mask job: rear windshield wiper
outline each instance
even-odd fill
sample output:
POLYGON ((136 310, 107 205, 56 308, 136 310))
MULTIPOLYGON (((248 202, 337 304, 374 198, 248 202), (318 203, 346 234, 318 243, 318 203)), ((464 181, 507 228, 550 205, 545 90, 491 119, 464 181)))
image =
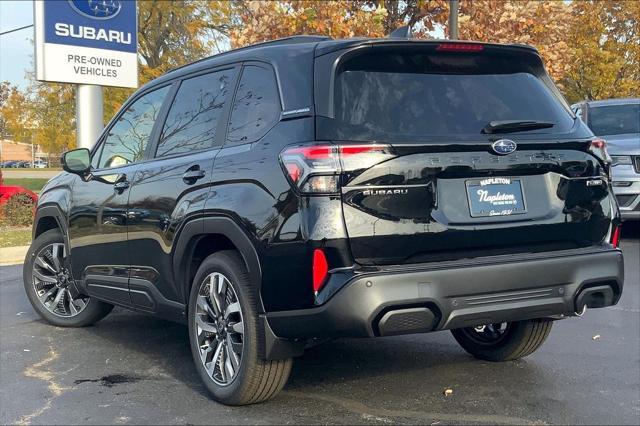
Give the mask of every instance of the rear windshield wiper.
POLYGON ((482 129, 482 133, 488 134, 497 133, 506 133, 540 129, 549 128, 554 126, 554 123, 539 121, 527 120, 529 121, 517 120, 499 120, 490 122, 482 129))

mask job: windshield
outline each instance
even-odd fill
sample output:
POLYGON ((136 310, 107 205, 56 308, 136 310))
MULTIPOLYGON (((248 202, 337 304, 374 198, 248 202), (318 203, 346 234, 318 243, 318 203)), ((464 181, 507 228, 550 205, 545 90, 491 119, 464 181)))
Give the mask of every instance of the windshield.
POLYGON ((507 120, 552 122, 553 128, 526 130, 522 133, 557 133, 569 131, 573 125, 573 117, 560 103, 541 79, 532 72, 527 65, 475 55, 446 55, 434 53, 388 53, 383 55, 366 54, 347 61, 338 72, 335 82, 334 103, 334 119, 323 122, 333 138, 353 140, 378 140, 401 141, 418 140, 427 136, 480 135, 484 127, 491 121, 507 120))
POLYGON ((626 104, 624 105, 615 105, 590 107, 588 111, 588 116, 589 126, 595 135, 611 135, 633 133, 640 133, 640 104, 626 104))

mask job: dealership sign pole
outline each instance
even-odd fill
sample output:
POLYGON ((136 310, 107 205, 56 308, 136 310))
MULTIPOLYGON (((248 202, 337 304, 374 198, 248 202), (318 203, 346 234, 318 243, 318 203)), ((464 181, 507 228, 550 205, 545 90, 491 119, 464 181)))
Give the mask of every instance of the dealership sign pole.
POLYGON ((137 17, 136 2, 132 0, 35 0, 34 5, 36 77, 39 81, 70 83, 77 84, 76 99, 77 146, 90 148, 95 144, 103 128, 103 107, 102 86, 128 87, 135 88, 138 84, 137 40, 137 17))

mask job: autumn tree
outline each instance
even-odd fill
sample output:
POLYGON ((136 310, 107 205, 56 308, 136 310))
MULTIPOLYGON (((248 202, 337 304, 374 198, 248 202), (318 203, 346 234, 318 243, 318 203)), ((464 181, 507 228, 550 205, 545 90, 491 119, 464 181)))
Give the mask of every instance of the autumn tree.
POLYGON ((15 86, 6 81, 0 84, 0 139, 9 136, 13 139, 20 141, 29 141, 30 137, 27 127, 29 120, 27 102, 25 95, 15 86))
POLYGON ((640 1, 581 1, 574 4, 572 19, 574 24, 568 35, 568 43, 571 48, 571 62, 569 70, 562 80, 562 85, 568 99, 573 102, 585 99, 600 99, 616 97, 640 97, 640 25, 637 20, 640 15, 640 1))
POLYGON ((567 37, 573 25, 571 18, 573 4, 554 0, 539 1, 531 0, 462 0, 460 4, 459 33, 461 39, 501 43, 521 43, 531 45, 538 49, 551 76, 557 81, 562 80, 569 70, 572 60, 567 37))
POLYGON ((408 0, 404 1, 390 0, 367 1, 367 6, 379 9, 383 9, 387 12, 383 22, 384 34, 389 34, 396 29, 402 26, 407 25, 411 27, 413 36, 419 38, 430 38, 429 32, 433 31, 438 25, 443 25, 446 21, 448 17, 448 0, 408 0))
POLYGON ((380 37, 384 35, 383 22, 387 12, 380 8, 371 8, 364 10, 365 2, 340 0, 323 2, 307 0, 295 0, 293 1, 243 1, 237 2, 237 17, 239 24, 230 30, 231 43, 233 47, 239 47, 264 41, 300 34, 313 35, 325 35, 334 38, 344 38, 358 36, 380 37))
MULTIPOLYGON (((233 20, 234 3, 229 1, 199 0, 178 0, 172 1, 149 0, 138 2, 138 33, 139 79, 140 86, 172 69, 224 49, 224 43, 233 20)), ((110 119, 134 90, 121 88, 105 88, 104 122, 110 119)))

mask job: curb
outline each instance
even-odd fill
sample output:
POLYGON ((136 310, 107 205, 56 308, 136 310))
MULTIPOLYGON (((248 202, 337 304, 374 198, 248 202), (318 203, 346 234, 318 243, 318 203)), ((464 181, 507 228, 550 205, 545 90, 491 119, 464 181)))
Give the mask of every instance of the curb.
POLYGON ((18 265, 23 263, 27 252, 30 246, 19 246, 15 247, 10 247, 0 248, 0 266, 18 265))

